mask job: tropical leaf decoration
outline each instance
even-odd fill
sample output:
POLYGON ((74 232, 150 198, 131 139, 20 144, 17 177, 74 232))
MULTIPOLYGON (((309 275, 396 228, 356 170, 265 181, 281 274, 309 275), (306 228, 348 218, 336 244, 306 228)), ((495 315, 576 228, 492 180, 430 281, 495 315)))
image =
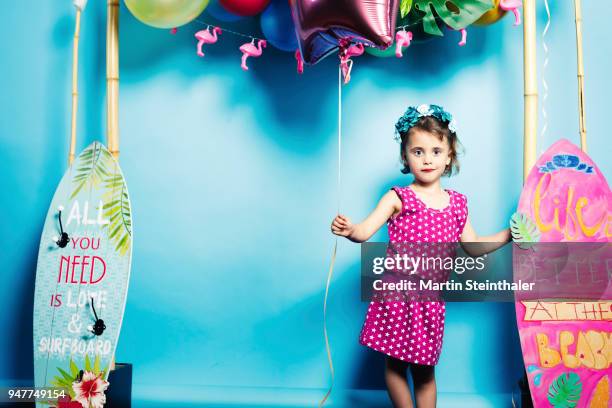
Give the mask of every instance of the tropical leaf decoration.
POLYGON ((97 187, 108 174, 107 168, 112 161, 112 157, 110 153, 97 142, 87 148, 78 158, 76 162, 76 169, 72 181, 76 185, 69 199, 74 199, 81 190, 86 186, 97 187))
POLYGON ((425 32, 432 35, 443 36, 439 23, 442 22, 455 30, 459 30, 467 27, 478 19, 491 8, 491 0, 413 0, 413 5, 411 13, 416 13, 422 21, 423 27, 425 32))
POLYGON ((74 199, 81 190, 86 187, 98 188, 102 186, 104 190, 102 197, 103 205, 103 212, 105 219, 109 219, 109 223, 104 225, 109 238, 115 246, 115 250, 124 256, 131 246, 131 215, 129 198, 125 182, 110 152, 99 143, 95 142, 78 157, 76 164, 77 168, 72 180, 75 186, 70 198, 74 199))
POLYGON ((132 230, 130 204, 129 198, 125 182, 116 165, 114 171, 109 173, 103 183, 107 192, 103 196, 103 206, 104 218, 109 220, 109 223, 104 225, 109 239, 115 244, 115 249, 122 256, 126 254, 130 247, 131 243, 131 236, 132 230))
POLYGON ((548 391, 548 400, 554 408, 575 408, 578 402, 579 402, 582 390, 582 384, 580 378, 576 373, 571 372, 567 372, 558 376, 551 384, 548 391))
MULTIPOLYGON (((70 359, 69 366, 69 373, 61 368, 57 368, 60 374, 55 376, 51 381, 51 385, 62 389, 69 394, 72 399, 75 395, 72 385, 77 380, 81 370, 72 359, 70 359)), ((100 358, 97 354, 92 365, 88 355, 85 355, 85 364, 84 371, 90 371, 104 378, 108 369, 100 370, 100 358)))
POLYGON ((413 0, 401 0, 400 7, 400 12, 401 18, 404 18, 410 11, 412 7, 413 0))
POLYGON ((532 246, 540 240, 541 234, 537 226, 528 215, 517 212, 512 215, 510 222, 510 226, 512 237, 514 242, 518 243, 520 248, 526 249, 532 246))

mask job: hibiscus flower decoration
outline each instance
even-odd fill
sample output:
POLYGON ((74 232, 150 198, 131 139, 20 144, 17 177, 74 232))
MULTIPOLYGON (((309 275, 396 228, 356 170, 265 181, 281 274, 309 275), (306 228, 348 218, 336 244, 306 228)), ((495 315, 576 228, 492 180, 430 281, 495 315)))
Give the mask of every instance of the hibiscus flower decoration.
POLYGON ((77 401, 85 408, 103 408, 106 402, 106 398, 104 391, 108 388, 109 383, 90 371, 84 371, 81 382, 74 382, 72 386, 75 394, 73 401, 77 401))

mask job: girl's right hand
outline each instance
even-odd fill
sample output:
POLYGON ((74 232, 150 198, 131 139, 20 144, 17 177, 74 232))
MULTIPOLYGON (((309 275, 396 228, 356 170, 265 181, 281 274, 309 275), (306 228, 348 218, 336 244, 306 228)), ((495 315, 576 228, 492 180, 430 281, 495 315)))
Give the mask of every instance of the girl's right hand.
POLYGON ((334 219, 331 225, 331 229, 332 233, 339 236, 348 237, 352 234, 354 230, 354 226, 350 220, 350 219, 342 215, 337 215, 334 219))

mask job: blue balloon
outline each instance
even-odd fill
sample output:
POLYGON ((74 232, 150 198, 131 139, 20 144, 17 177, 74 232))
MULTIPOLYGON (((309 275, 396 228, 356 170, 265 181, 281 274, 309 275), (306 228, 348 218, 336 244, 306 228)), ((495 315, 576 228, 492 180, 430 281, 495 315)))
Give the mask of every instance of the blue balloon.
POLYGON ((261 15, 260 22, 262 31, 266 39, 275 47, 284 51, 295 51, 298 47, 298 43, 290 8, 287 0, 273 0, 261 15))
POLYGON ((244 18, 241 16, 233 14, 225 9, 219 2, 219 0, 211 0, 205 11, 213 17, 218 20, 225 22, 234 22, 244 18))

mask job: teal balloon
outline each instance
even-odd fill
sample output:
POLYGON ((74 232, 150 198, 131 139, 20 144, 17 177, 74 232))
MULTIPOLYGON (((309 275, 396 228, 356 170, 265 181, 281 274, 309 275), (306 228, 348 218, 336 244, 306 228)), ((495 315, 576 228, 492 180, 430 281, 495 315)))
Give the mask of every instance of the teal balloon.
POLYGON ((157 28, 168 29, 178 27, 187 24, 199 16, 208 4, 209 0, 124 0, 125 4, 130 12, 139 20, 146 24, 157 28))

